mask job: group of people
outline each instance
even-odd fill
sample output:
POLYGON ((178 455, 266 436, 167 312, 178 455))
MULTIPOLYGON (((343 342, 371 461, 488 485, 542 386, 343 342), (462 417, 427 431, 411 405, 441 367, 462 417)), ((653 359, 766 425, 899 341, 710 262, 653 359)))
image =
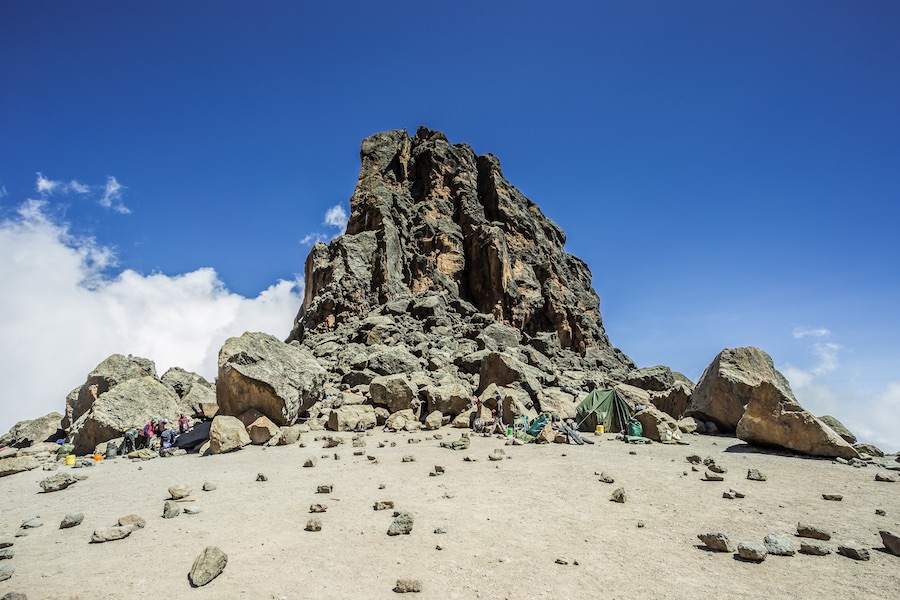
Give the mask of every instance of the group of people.
POLYGON ((185 413, 181 413, 174 427, 170 426, 168 419, 155 417, 151 418, 142 428, 130 427, 123 431, 123 442, 119 454, 124 455, 142 448, 156 450, 162 455, 170 454, 173 450, 177 437, 191 430, 191 422, 185 413))
POLYGON ((487 419, 483 419, 479 414, 478 407, 479 402, 481 402, 477 396, 473 396, 471 402, 472 402, 473 414, 474 419, 471 426, 474 431, 487 437, 495 434, 501 437, 505 436, 507 431, 503 421, 503 401, 501 395, 496 395, 493 399, 496 404, 496 408, 491 409, 491 417, 487 419))

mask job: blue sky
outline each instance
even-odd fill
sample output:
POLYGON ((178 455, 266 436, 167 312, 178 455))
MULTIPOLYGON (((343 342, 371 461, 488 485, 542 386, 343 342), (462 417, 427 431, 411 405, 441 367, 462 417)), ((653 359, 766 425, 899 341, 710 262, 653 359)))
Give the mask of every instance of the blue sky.
POLYGON ((900 35, 900 3, 886 1, 646 1, 636 2, 456 2, 351 2, 309 7, 297 2, 0 2, 0 272, 8 284, 0 294, 3 357, 11 371, 26 373, 2 402, 0 427, 62 407, 64 395, 111 351, 148 355, 163 369, 177 363, 209 373, 223 338, 253 327, 286 336, 299 303, 296 285, 309 246, 300 240, 340 233, 324 216, 337 205, 347 211, 358 172, 358 142, 376 131, 425 125, 501 158, 505 175, 568 233, 567 249, 590 264, 611 340, 642 365, 667 364, 695 379, 722 347, 762 346, 788 375, 801 402, 817 414, 833 413, 865 439, 900 450, 900 323, 896 314, 900 277, 898 225, 900 186, 900 35))

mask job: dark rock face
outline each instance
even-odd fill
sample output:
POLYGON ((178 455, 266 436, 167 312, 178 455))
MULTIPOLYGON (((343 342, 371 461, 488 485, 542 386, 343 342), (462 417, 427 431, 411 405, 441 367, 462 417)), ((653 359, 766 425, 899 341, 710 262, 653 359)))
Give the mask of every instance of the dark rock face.
POLYGON ((12 427, 8 433, 0 437, 0 447, 8 446, 16 448, 24 448, 40 442, 49 441, 62 437, 61 424, 64 415, 54 412, 37 419, 18 422, 12 427))
MULTIPOLYGON (((466 144, 451 145, 442 133, 421 128, 411 139, 405 131, 387 131, 362 141, 360 177, 351 201, 351 214, 345 234, 326 244, 315 244, 305 263, 305 298, 288 340, 308 347, 328 372, 342 376, 344 383, 364 382, 370 375, 427 372, 432 383, 461 372, 473 383, 484 359, 502 353, 534 384, 550 385, 563 370, 581 374, 599 371, 620 382, 635 368, 631 360, 611 345, 602 325, 598 296, 591 286, 591 274, 585 263, 564 251, 565 234, 540 212, 539 208, 503 178, 498 159, 490 154, 479 156, 466 144)), ((536 401, 538 389, 527 390, 536 401)), ((582 383, 573 376, 572 385, 582 383)))

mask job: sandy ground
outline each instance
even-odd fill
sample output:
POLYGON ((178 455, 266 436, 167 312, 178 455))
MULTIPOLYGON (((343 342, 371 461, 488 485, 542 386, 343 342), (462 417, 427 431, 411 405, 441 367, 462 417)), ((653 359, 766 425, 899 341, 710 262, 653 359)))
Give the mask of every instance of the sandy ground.
MULTIPOLYGON (((0 584, 0 594, 20 590, 33 600, 65 592, 82 598, 249 598, 396 598, 392 589, 399 576, 422 580, 424 598, 847 598, 899 598, 900 558, 883 552, 878 529, 900 530, 900 483, 875 483, 875 470, 752 450, 734 438, 689 436, 690 446, 625 444, 603 435, 595 446, 506 446, 496 438, 475 438, 469 451, 456 452, 441 448, 429 434, 371 434, 365 450, 379 461, 353 455, 349 434, 340 434, 348 443, 327 451, 313 438, 321 433, 303 434, 307 447, 247 448, 233 454, 204 457, 192 455, 136 463, 120 459, 77 470, 90 478, 57 493, 39 493, 38 481, 51 474, 39 470, 0 479, 0 537, 12 537, 21 522, 39 515, 46 525, 15 541, 14 577, 0 584), (696 534, 724 530, 735 541, 761 541, 770 532, 793 534, 798 521, 818 523, 837 531, 831 547, 850 538, 873 548, 870 562, 859 562, 840 556, 769 556, 761 565, 739 561, 734 555, 703 550, 696 534), (219 546, 229 555, 226 571, 206 587, 191 588, 187 575, 195 558, 207 544, 219 546), (147 526, 123 540, 89 545, 91 532, 133 512, 147 519, 147 526), (167 519, 161 517, 168 486, 184 482, 195 488, 191 497, 204 512, 167 519), (389 500, 416 517, 411 535, 387 537, 392 511, 373 511, 374 501, 389 500), (724 482, 706 482, 684 459, 693 453, 712 457, 729 469, 724 482), (321 532, 305 532, 310 503, 327 503, 321 532), (69 512, 85 513, 82 526, 58 530, 59 521, 69 512), (759 468, 769 477, 766 483, 746 480, 747 468, 759 468), (610 494, 620 485, 628 492, 625 504, 610 502, 610 494), (724 500, 721 493, 733 487, 746 494, 745 499, 724 500), (487 460, 493 448, 503 448, 508 458, 496 463, 487 460), (822 492, 844 494, 842 503, 822 500, 822 492), (613 486, 597 481, 600 470, 616 477, 613 486), (324 456, 313 469, 301 467, 309 456, 324 456), (335 486, 330 496, 315 493, 321 483, 335 486), (445 466, 445 476, 428 476, 435 465, 445 466), (205 480, 217 484, 215 492, 200 491, 205 480), (379 441, 397 442, 396 447, 377 448, 379 441), (403 455, 414 455, 416 462, 402 463, 403 455), (256 482, 257 473, 267 474, 267 482, 256 482), (447 534, 434 534, 438 526, 447 526, 447 534)), ((443 429, 444 440, 459 437, 458 430, 443 429)))

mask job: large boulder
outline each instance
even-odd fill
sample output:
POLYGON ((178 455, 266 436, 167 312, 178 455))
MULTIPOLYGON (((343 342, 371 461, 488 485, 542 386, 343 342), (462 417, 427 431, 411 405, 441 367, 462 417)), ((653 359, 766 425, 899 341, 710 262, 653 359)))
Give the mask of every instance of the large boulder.
POLYGON ((176 394, 185 401, 186 405, 190 407, 190 415, 196 418, 211 418, 217 413, 215 387, 199 374, 177 367, 172 367, 160 378, 161 382, 171 387, 176 394))
POLYGON ((116 386, 132 379, 147 377, 156 380, 156 371, 155 364, 151 360, 130 355, 113 354, 100 363, 88 376, 84 384, 74 390, 67 396, 66 411, 61 428, 68 430, 74 422, 87 412, 99 397, 116 386))
POLYGON ((256 445, 262 445, 268 443, 281 429, 265 416, 261 415, 249 425, 246 428, 252 443, 256 445))
POLYGON ((692 387, 680 381, 676 381, 669 389, 651 394, 650 400, 655 407, 675 419, 681 419, 690 401, 692 391, 692 387))
POLYGON ((442 382, 438 385, 426 386, 423 391, 426 400, 428 412, 438 411, 453 418, 471 407, 472 390, 471 386, 461 380, 453 379, 452 381, 442 382))
POLYGON ((87 412, 83 413, 72 425, 69 431, 69 441, 75 445, 75 454, 83 454, 91 452, 99 444, 121 437, 123 429, 130 427, 141 427, 153 417, 164 417, 174 421, 180 413, 188 410, 184 403, 170 387, 162 383, 154 377, 138 377, 117 385, 101 395, 93 403, 87 412))
POLYGON ((228 339, 219 352, 216 392, 220 415, 237 416, 254 407, 278 425, 290 425, 297 421, 298 417, 322 397, 326 373, 309 351, 294 344, 287 344, 268 334, 247 332, 241 336, 228 339))
POLYGON ((235 417, 223 415, 219 415, 214 418, 211 426, 209 440, 209 454, 218 454, 240 449, 245 446, 251 444, 251 439, 243 423, 235 417))
POLYGON ((386 407, 391 413, 407 409, 418 410, 420 406, 418 398, 418 388, 404 374, 375 377, 370 384, 369 389, 374 405, 386 407))
POLYGON ((501 387, 516 384, 530 394, 533 399, 537 399, 537 394, 543 389, 538 377, 540 371, 523 363, 509 354, 505 353, 491 352, 481 363, 478 392, 480 396, 491 384, 501 387))
POLYGON ((653 407, 649 407, 644 410, 635 414, 634 417, 642 424, 643 436, 655 441, 670 442, 681 436, 678 423, 668 414, 653 407))
POLYGON ((793 393, 786 378, 776 370, 770 356, 761 349, 753 347, 744 347, 723 350, 706 369, 694 389, 684 415, 694 417, 707 422, 713 422, 721 432, 734 432, 749 401, 758 395, 760 386, 766 381, 779 390, 782 396, 793 399, 793 393))
POLYGON ((40 467, 43 461, 34 456, 20 456, 0 459, 0 477, 3 477, 30 470, 40 467))
POLYGON ((834 417, 829 415, 819 417, 819 420, 823 422, 842 438, 842 439, 850 444, 856 444, 858 440, 854 434, 842 424, 839 420, 834 417))
POLYGON ((63 415, 54 412, 37 419, 17 422, 8 433, 0 437, 0 447, 8 446, 16 448, 24 448, 33 444, 60 438, 63 415))
POLYGON ((829 427, 799 405, 788 388, 786 393, 782 387, 771 381, 762 381, 756 387, 736 428, 737 437, 751 444, 784 448, 806 455, 829 457, 858 458, 858 452, 829 427))
POLYGON ((541 411, 558 414, 562 419, 575 418, 576 414, 576 408, 578 404, 578 397, 563 391, 558 388, 544 388, 538 395, 538 404, 541 411))
POLYGON ((354 404, 347 404, 334 409, 329 413, 327 427, 333 431, 354 431, 360 422, 365 429, 375 427, 377 423, 375 409, 372 405, 354 404))
POLYGON ((409 374, 421 369, 419 359, 414 356, 404 346, 371 346, 366 368, 380 375, 389 375, 406 373, 409 374))

